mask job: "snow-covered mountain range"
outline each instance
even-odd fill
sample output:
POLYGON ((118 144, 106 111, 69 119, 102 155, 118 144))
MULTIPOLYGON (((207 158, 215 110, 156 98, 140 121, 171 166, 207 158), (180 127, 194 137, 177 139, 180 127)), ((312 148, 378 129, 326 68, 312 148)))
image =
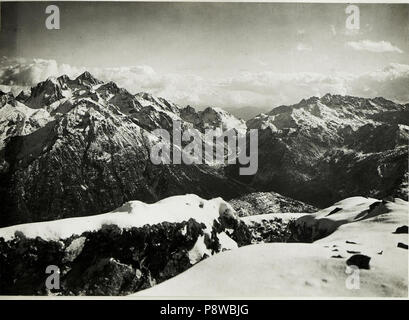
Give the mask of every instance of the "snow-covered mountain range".
POLYGON ((162 128, 172 131, 173 121, 181 123, 182 128, 196 128, 201 131, 207 128, 234 129, 245 130, 245 123, 222 110, 210 108, 198 113, 190 107, 182 108, 162 98, 155 97, 147 93, 130 94, 127 90, 120 88, 113 82, 103 83, 87 72, 72 80, 65 76, 48 79, 32 88, 30 92, 23 92, 16 97, 1 92, 0 125, 0 174, 1 178, 0 195, 5 200, 1 207, 0 225, 4 226, 18 223, 47 220, 103 212, 114 209, 129 200, 156 201, 168 196, 193 192, 206 198, 220 196, 227 199, 247 193, 251 188, 226 177, 220 167, 203 165, 152 165, 149 156, 150 147, 158 139, 152 134, 152 130, 162 128))
POLYGON ((317 206, 324 206, 351 195, 366 195, 380 197, 391 195, 405 197, 407 181, 408 106, 397 104, 382 98, 368 99, 328 94, 321 98, 312 97, 292 106, 277 107, 267 114, 261 114, 245 122, 218 108, 209 108, 198 112, 190 106, 183 108, 167 100, 144 93, 132 94, 112 82, 104 83, 85 72, 73 80, 65 76, 50 78, 16 97, 9 93, 1 93, 0 126, 0 145, 1 193, 6 202, 2 207, 1 225, 97 213, 113 209, 128 200, 136 199, 151 202, 170 195, 192 192, 205 197, 223 196, 227 199, 248 193, 250 190, 275 191, 317 206), (152 166, 149 160, 149 150, 155 137, 151 134, 152 130, 160 128, 172 130, 173 121, 179 121, 183 128, 195 128, 203 132, 207 128, 235 129, 242 132, 249 128, 259 129, 259 168, 255 177, 237 177, 235 165, 224 169, 204 165, 152 166))
POLYGON ((0 93, 0 195, 5 201, 1 208, 0 225, 4 226, 19 223, 101 213, 115 208, 130 200, 153 202, 168 196, 192 192, 206 198, 220 196, 228 200, 255 191, 274 191, 319 207, 323 207, 349 196, 359 195, 379 197, 396 196, 407 199, 407 167, 409 131, 409 105, 403 105, 381 98, 368 99, 328 94, 320 98, 314 97, 306 99, 295 105, 276 107, 266 114, 261 114, 246 122, 219 108, 209 108, 198 112, 190 106, 181 107, 165 99, 146 93, 133 94, 111 82, 104 83, 85 72, 75 79, 64 76, 50 78, 27 91, 23 91, 15 97, 10 93, 0 93), (217 128, 245 133, 247 129, 259 129, 258 157, 259 167, 255 176, 240 177, 236 166, 180 165, 153 165, 149 158, 149 151, 156 138, 151 132, 156 128, 172 130, 174 121, 181 123, 181 128, 196 128, 203 133, 205 129, 217 128))
POLYGON ((111 82, 103 82, 86 72, 74 79, 64 76, 49 79, 17 95, 0 91, 0 264, 0 294, 124 295, 147 289, 142 295, 178 293, 191 295, 231 293, 249 295, 256 287, 249 284, 248 275, 266 276, 267 265, 274 268, 274 275, 258 294, 344 295, 346 291, 334 277, 356 254, 370 257, 375 271, 365 271, 366 288, 361 295, 402 295, 407 288, 407 244, 401 233, 392 233, 391 227, 407 231, 408 163, 409 107, 381 98, 367 99, 349 96, 329 95, 305 99, 292 106, 280 106, 245 121, 222 109, 210 107, 198 112, 191 106, 181 107, 167 100, 144 92, 133 94, 111 82), (207 164, 153 165, 149 156, 152 145, 158 141, 152 130, 165 129, 171 132, 175 121, 184 129, 196 129, 203 135, 208 128, 245 134, 250 129, 258 129, 258 172, 253 176, 239 176, 237 165, 207 164), (218 273, 222 265, 235 277, 246 282, 245 286, 205 287, 195 288, 195 282, 218 273), (45 269, 49 264, 61 267, 62 291, 53 293, 44 287, 45 269), (301 273, 311 278, 294 280, 291 272, 301 273), (297 269, 279 268, 280 265, 294 265, 297 269), (392 267, 394 263, 400 264, 395 273, 392 267), (389 287, 378 287, 390 280, 389 287))

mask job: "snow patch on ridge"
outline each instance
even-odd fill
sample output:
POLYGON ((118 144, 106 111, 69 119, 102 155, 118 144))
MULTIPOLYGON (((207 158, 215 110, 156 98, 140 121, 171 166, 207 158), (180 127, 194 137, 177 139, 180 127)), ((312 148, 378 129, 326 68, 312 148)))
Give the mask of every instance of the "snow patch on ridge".
MULTIPOLYGON (((40 237, 46 240, 55 240, 64 239, 76 234, 79 235, 87 231, 96 231, 102 228, 103 225, 115 225, 123 229, 158 224, 163 222, 176 223, 187 221, 191 218, 195 219, 199 223, 203 223, 206 227, 205 231, 211 231, 215 219, 218 219, 221 214, 228 210, 230 214, 234 214, 234 210, 221 198, 217 198, 209 200, 205 200, 194 194, 170 197, 153 204, 149 204, 139 201, 130 201, 126 203, 121 207, 111 212, 93 216, 71 218, 52 221, 23 224, 0 229, 0 237, 2 237, 7 241, 14 238, 16 232, 22 233, 25 237, 30 238, 40 237)), ((231 242, 228 246, 232 246, 231 242)))

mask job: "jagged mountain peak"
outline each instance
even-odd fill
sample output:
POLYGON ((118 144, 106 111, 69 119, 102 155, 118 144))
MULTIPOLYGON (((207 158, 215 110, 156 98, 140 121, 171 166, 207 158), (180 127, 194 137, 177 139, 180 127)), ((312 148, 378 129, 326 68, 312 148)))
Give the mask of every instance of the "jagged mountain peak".
POLYGON ((44 81, 39 83, 34 87, 31 88, 31 93, 29 98, 25 102, 29 107, 34 108, 39 108, 44 106, 49 105, 63 98, 62 90, 66 88, 66 84, 62 84, 56 79, 58 78, 50 77, 44 81))
POLYGON ((75 79, 75 80, 81 84, 86 84, 93 85, 102 84, 103 82, 95 78, 90 72, 86 71, 85 71, 75 79))
POLYGON ((55 87, 61 85, 56 77, 48 77, 47 79, 42 82, 41 82, 36 86, 39 87, 55 87))
POLYGON ((55 78, 57 77, 49 77, 43 81, 39 82, 38 84, 31 88, 31 91, 46 90, 52 90, 56 88, 61 88, 63 84, 63 82, 59 79, 62 77, 55 78))
POLYGON ((203 114, 209 114, 211 113, 216 114, 231 115, 230 113, 218 107, 209 107, 211 106, 207 107, 202 111, 200 112, 203 114))
POLYGON ((216 107, 208 107, 199 113, 202 120, 205 125, 209 125, 212 127, 220 127, 225 130, 235 129, 240 132, 245 132, 247 128, 245 121, 237 118, 228 112, 220 108, 216 107))
POLYGON ((141 103, 144 105, 151 104, 155 105, 160 106, 164 109, 168 109, 171 111, 176 111, 180 109, 177 105, 165 99, 166 98, 159 97, 147 92, 139 92, 133 96, 139 100, 143 100, 147 102, 145 103, 141 103))
POLYGON ((189 105, 188 105, 185 107, 181 109, 184 110, 187 112, 196 112, 196 109, 193 107, 189 105))
POLYGON ((245 133, 247 128, 245 121, 236 117, 230 113, 220 108, 214 107, 208 107, 201 111, 197 111, 189 105, 184 108, 180 108, 180 114, 181 118, 185 120, 194 124, 196 128, 202 131, 206 129, 210 129, 219 128, 223 130, 229 130, 234 129, 238 132, 245 133))
MULTIPOLYGON (((155 103, 162 103, 171 104, 168 100, 162 97, 159 97, 147 92, 139 92, 134 95, 137 99, 138 98, 155 103)), ((174 105, 176 106, 175 103, 174 105)), ((178 108, 179 110, 179 107, 178 108)))
POLYGON ((333 108, 337 108, 345 106, 354 107, 360 110, 366 110, 370 111, 372 110, 379 109, 379 111, 389 111, 402 110, 403 106, 400 104, 382 97, 366 98, 347 95, 333 94, 329 94, 329 93, 320 98, 319 102, 324 104, 329 107, 333 108))
POLYGON ((135 94, 135 96, 146 100, 153 101, 154 101, 154 97, 151 93, 145 92, 139 92, 135 94))
POLYGON ((60 84, 63 83, 68 83, 72 81, 67 75, 64 74, 60 76, 57 79, 57 80, 60 84))
POLYGON ((139 103, 141 106, 150 108, 154 108, 156 111, 168 113, 170 116, 170 113, 178 117, 182 109, 176 104, 172 102, 171 102, 164 98, 155 96, 153 94, 146 92, 140 92, 136 94, 135 93, 134 97, 139 103))
POLYGON ((209 106, 210 107, 206 107, 204 110, 197 112, 202 115, 202 116, 207 115, 215 117, 233 117, 239 120, 238 118, 237 118, 229 112, 223 109, 222 108, 209 106))
POLYGON ((101 85, 97 90, 97 91, 102 92, 104 91, 111 94, 126 93, 130 95, 130 93, 126 90, 127 89, 121 88, 115 83, 116 82, 110 81, 109 82, 101 84, 101 85))

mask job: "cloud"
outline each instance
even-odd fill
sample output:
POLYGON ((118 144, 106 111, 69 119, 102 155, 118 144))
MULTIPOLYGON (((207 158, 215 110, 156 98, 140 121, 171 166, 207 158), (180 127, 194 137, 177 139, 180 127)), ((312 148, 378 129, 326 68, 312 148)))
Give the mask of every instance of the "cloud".
POLYGON ((347 94, 347 88, 346 84, 348 77, 337 74, 328 76, 318 73, 305 72, 297 73, 278 73, 265 71, 267 72, 249 73, 244 73, 226 80, 222 85, 224 91, 243 92, 250 92, 262 96, 270 106, 295 103, 304 98, 312 96, 321 96, 328 92, 340 94, 347 94))
POLYGON ((14 58, 2 57, 0 60, 0 78, 1 84, 8 85, 13 85, 30 86, 42 81, 51 76, 57 76, 62 74, 66 74, 72 76, 80 73, 81 69, 64 64, 58 65, 55 60, 33 59, 14 58))
POLYGON ((296 47, 296 50, 299 51, 312 51, 312 47, 308 45, 302 43, 298 43, 296 47))
POLYGON ((408 89, 409 85, 409 65, 395 63, 391 63, 381 70, 379 70, 367 73, 360 76, 351 81, 350 95, 357 95, 365 97, 373 97, 380 96, 402 103, 409 103, 409 93, 408 89))
MULTIPOLYGON (((207 78, 192 74, 159 73, 149 66, 145 65, 110 68, 92 68, 88 69, 95 77, 104 81, 113 81, 133 93, 144 91, 166 98, 183 106, 188 104, 201 108, 208 106, 229 107, 255 107, 269 109, 282 104, 294 104, 305 98, 313 96, 321 96, 327 93, 368 97, 380 96, 400 102, 409 102, 409 65, 392 63, 381 69, 359 75, 343 73, 324 74, 309 72, 287 73, 279 73, 270 71, 252 72, 242 72, 223 78, 207 78)), ((0 87, 8 86, 16 92, 24 86, 33 86, 51 76, 56 77, 65 73, 72 78, 87 70, 83 67, 76 67, 65 64, 59 64, 53 60, 4 58, 0 58, 0 87)))
POLYGON ((291 104, 296 103, 302 99, 313 96, 321 96, 327 93, 356 96, 370 98, 382 96, 383 97, 401 103, 409 103, 409 97, 409 65, 395 63, 391 63, 383 69, 357 75, 338 72, 328 75, 310 72, 292 73, 258 72, 260 73, 245 73, 229 79, 223 83, 224 91, 251 92, 261 96, 272 105, 291 104))
POLYGON ((358 51, 366 51, 380 53, 388 52, 392 52, 403 53, 403 51, 397 47, 392 45, 390 42, 385 41, 381 41, 377 42, 369 40, 362 40, 358 41, 350 41, 346 43, 346 45, 358 51))

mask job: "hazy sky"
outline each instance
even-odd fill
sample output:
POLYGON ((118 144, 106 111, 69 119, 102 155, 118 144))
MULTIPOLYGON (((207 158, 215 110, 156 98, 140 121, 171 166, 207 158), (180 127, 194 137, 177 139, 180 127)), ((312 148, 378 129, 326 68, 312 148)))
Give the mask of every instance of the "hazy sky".
POLYGON ((167 97, 182 104, 273 107, 277 104, 297 102, 301 98, 311 95, 321 95, 327 92, 362 95, 382 95, 400 101, 409 100, 409 5, 360 5, 360 30, 353 33, 345 28, 346 4, 203 3, 58 3, 61 17, 61 30, 49 30, 45 29, 45 7, 51 3, 2 3, 2 29, 0 33, 0 55, 6 57, 0 63, 0 83, 8 85, 29 85, 45 77, 63 72, 73 76, 87 68, 104 80, 115 80, 132 92, 147 91, 167 97))

